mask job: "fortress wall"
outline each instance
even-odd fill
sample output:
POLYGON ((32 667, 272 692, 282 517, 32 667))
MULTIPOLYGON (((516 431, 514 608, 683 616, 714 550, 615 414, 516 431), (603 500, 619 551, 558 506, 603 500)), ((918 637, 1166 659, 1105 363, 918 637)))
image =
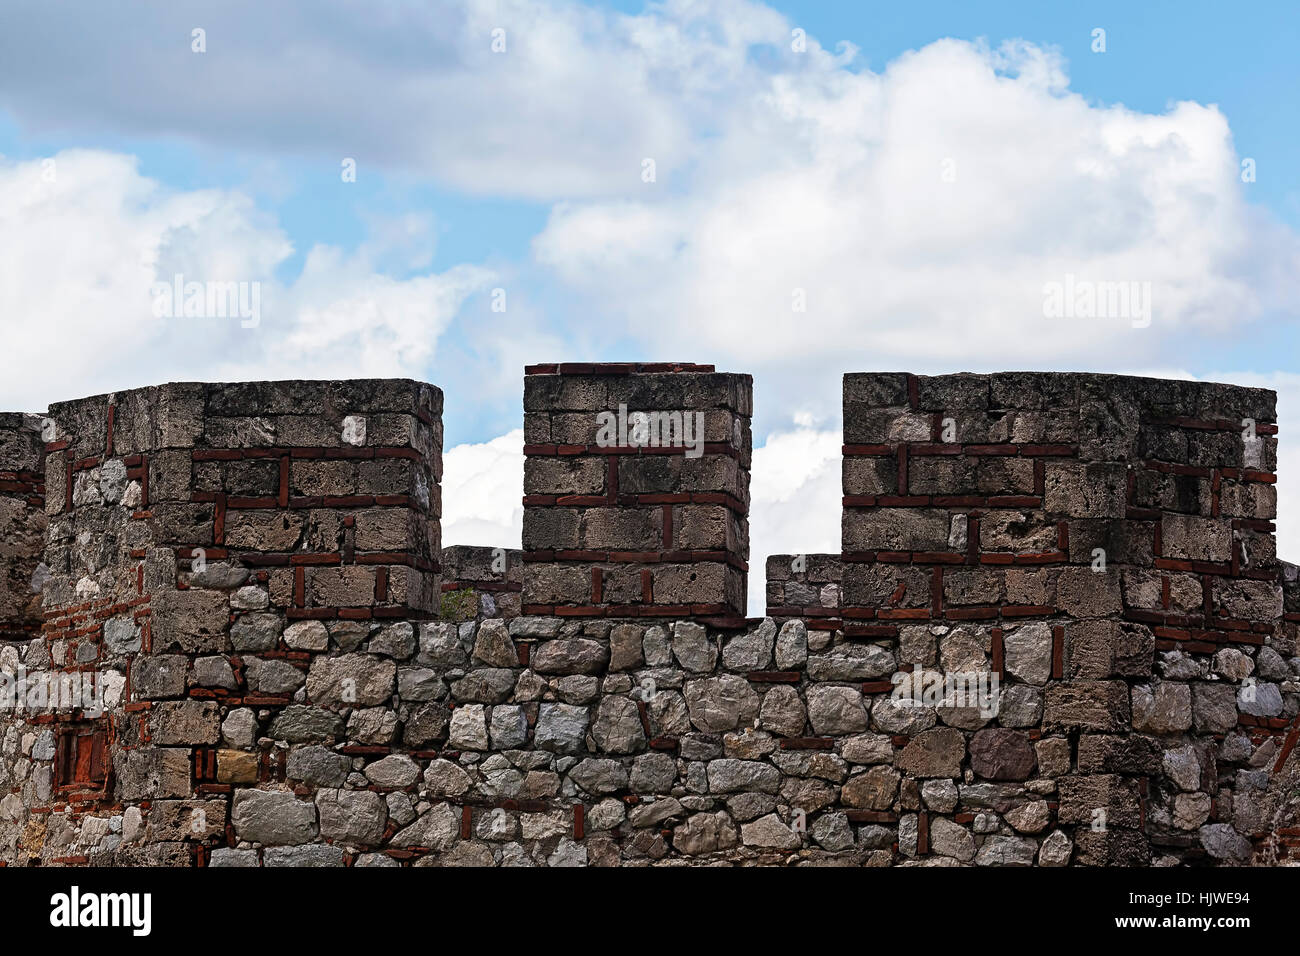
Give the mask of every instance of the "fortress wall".
MULTIPOLYGON (((370 620, 432 616, 437 609, 441 455, 441 392, 413 381, 364 381, 165 385, 57 404, 48 413, 57 430, 46 447, 47 581, 42 635, 23 651, 30 683, 77 690, 24 714, 14 742, 4 790, 21 801, 5 831, 48 862, 78 862, 117 848, 126 824, 143 826, 140 804, 174 815, 194 810, 211 822, 196 833, 223 832, 230 782, 260 777, 256 741, 241 734, 242 749, 217 760, 225 722, 255 721, 253 708, 287 704, 303 682, 310 653, 329 622, 341 633, 367 633, 370 620), (93 822, 89 837, 76 823, 83 815, 117 820, 112 831, 93 822)), ((175 822, 144 834, 126 860, 194 859, 194 847, 165 839, 185 827, 175 822)))
POLYGON ((1227 386, 1076 375, 846 377, 844 553, 771 558, 768 618, 743 619, 749 379, 686 366, 543 366, 526 375, 525 559, 496 567, 497 549, 446 548, 438 581, 439 392, 410 382, 277 383, 248 386, 165 386, 54 406, 58 436, 46 447, 49 530, 44 634, 0 649, 7 665, 94 675, 107 692, 102 715, 67 710, 0 717, 0 863, 252 866, 631 865, 734 863, 805 865, 1187 865, 1291 862, 1300 838, 1300 683, 1296 647, 1300 584, 1273 551, 1275 432, 1271 392, 1227 386), (595 441, 595 413, 623 403, 631 410, 702 410, 713 431, 699 458, 595 441), (439 597, 474 593, 477 606, 444 616, 439 597), (650 595, 618 583, 650 573, 650 595))
MULTIPOLYGON (((1281 744, 1297 713, 1279 650, 1282 608, 1274 539, 1276 436, 1274 394, 1265 390, 1105 375, 1025 373, 925 377, 901 374, 846 375, 843 543, 845 636, 898 650, 900 666, 918 670, 995 672, 1004 685, 997 730, 972 720, 959 737, 941 730, 974 758, 978 750, 1034 747, 1038 772, 1053 766, 1057 820, 1098 823, 1078 833, 1078 854, 1090 862, 1144 864, 1163 854, 1214 854, 1268 829, 1256 821, 1242 825, 1253 784, 1241 765, 1264 762, 1257 748, 1281 744)), ((1035 761, 1027 760, 1014 776, 1031 777, 1035 761)))

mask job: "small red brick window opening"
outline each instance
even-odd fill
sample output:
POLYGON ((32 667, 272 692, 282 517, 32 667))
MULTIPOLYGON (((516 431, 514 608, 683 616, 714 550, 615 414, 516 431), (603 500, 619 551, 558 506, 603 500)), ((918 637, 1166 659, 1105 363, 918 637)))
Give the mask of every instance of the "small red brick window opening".
POLYGON ((87 725, 75 725, 70 727, 61 728, 58 734, 55 767, 55 785, 59 791, 73 791, 102 794, 107 788, 110 765, 108 758, 106 729, 87 725))

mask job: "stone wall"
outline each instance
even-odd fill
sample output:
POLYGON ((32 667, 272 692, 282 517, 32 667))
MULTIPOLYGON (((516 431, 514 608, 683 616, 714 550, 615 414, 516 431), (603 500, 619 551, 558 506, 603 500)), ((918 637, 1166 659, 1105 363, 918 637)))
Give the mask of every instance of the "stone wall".
POLYGON ((44 444, 41 434, 42 420, 37 416, 18 413, 0 413, 0 640, 21 640, 39 632, 41 620, 39 585, 44 574, 38 573, 44 551, 45 533, 44 495, 44 444))
POLYGON ((526 377, 525 560, 494 569, 495 549, 438 548, 441 394, 410 381, 167 386, 57 405, 46 455, 48 531, 44 633, 0 646, 4 669, 92 677, 103 705, 0 714, 0 862, 23 864, 322 865, 670 865, 715 863, 878 865, 1150 865, 1290 862, 1300 838, 1296 629, 1300 624, 1300 581, 1273 552, 1275 436, 1272 392, 1092 375, 849 375, 846 380, 843 554, 771 558, 768 618, 744 619, 750 414, 749 379, 698 366, 536 366, 526 377), (623 405, 634 411, 704 411, 707 439, 698 457, 598 439, 595 416, 623 405), (445 603, 460 592, 476 595, 471 608, 445 603))
POLYGON ((190 862, 203 840, 224 832, 232 781, 255 782, 269 771, 255 745, 258 707, 285 707, 304 683, 311 650, 325 647, 325 622, 364 640, 371 620, 432 616, 438 595, 442 395, 430 386, 400 380, 222 385, 172 384, 57 404, 48 412, 57 432, 45 446, 47 538, 42 636, 8 656, 25 671, 24 708, 10 707, 0 750, 7 803, 0 840, 17 858, 79 863, 108 853, 121 862, 190 862), (189 815, 207 823, 190 830, 189 815))
POLYGON ((929 377, 878 374, 846 375, 843 542, 845 635, 898 651, 898 665, 920 671, 992 671, 1000 678, 1003 701, 995 724, 957 714, 923 733, 954 753, 967 753, 977 776, 1006 780, 1052 779, 1042 786, 1052 824, 1075 824, 1075 861, 1140 865, 1167 859, 1250 858, 1250 841, 1270 830, 1252 817, 1253 790, 1263 786, 1260 751, 1289 731, 1298 711, 1288 645, 1280 632, 1281 594, 1274 542, 1276 430, 1273 392, 1229 386, 1096 375, 1012 373, 929 377))
POLYGON ((522 552, 516 549, 456 545, 443 548, 441 560, 442 596, 439 616, 444 619, 458 621, 489 618, 512 619, 520 614, 523 583, 522 552))

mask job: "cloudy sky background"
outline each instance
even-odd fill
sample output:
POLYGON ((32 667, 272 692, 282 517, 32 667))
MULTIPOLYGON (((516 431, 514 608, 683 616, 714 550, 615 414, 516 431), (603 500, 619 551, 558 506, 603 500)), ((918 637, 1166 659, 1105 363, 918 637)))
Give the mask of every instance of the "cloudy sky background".
POLYGON ((1077 12, 1037 3, 811 4, 713 0, 591 5, 565 0, 336 0, 108 5, 6 0, 0 19, 0 313, 6 347, 0 408, 38 410, 53 400, 165 381, 404 375, 438 383, 446 393, 445 544, 519 544, 522 365, 549 360, 686 360, 755 374, 751 609, 759 614, 766 553, 839 550, 840 375, 845 371, 1101 370, 1263 385, 1280 393, 1280 554, 1300 556, 1300 405, 1300 133, 1294 121, 1300 12, 1267 2, 1236 13, 1200 3, 1092 4, 1077 12), (155 318, 149 289, 177 273, 204 280, 261 282, 263 321, 155 318), (1066 277, 1152 283, 1152 322, 1044 318, 1043 286, 1066 277), (193 29, 205 30, 206 53, 192 51, 193 29), (1257 181, 1242 182, 1242 160, 1253 161, 1257 181), (1093 52, 1095 28, 1105 29, 1106 52, 1093 52), (355 183, 340 176, 345 160, 356 161, 355 183), (505 290, 506 311, 492 311, 495 289, 505 290))

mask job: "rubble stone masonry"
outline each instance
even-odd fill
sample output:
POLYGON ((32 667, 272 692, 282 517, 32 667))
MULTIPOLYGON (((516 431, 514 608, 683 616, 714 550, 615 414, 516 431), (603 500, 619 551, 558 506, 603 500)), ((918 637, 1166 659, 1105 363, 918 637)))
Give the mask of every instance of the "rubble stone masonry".
POLYGON ((1276 424, 1273 392, 1221 385, 1084 374, 849 375, 845 378, 842 553, 771 556, 767 569, 767 617, 746 619, 751 379, 698 364, 534 365, 525 374, 524 549, 441 547, 441 391, 400 380, 166 385, 57 404, 44 417, 0 416, 1 581, 0 865, 348 866, 753 864, 918 865, 1189 865, 1290 863, 1300 848, 1299 576, 1274 551, 1276 424))

